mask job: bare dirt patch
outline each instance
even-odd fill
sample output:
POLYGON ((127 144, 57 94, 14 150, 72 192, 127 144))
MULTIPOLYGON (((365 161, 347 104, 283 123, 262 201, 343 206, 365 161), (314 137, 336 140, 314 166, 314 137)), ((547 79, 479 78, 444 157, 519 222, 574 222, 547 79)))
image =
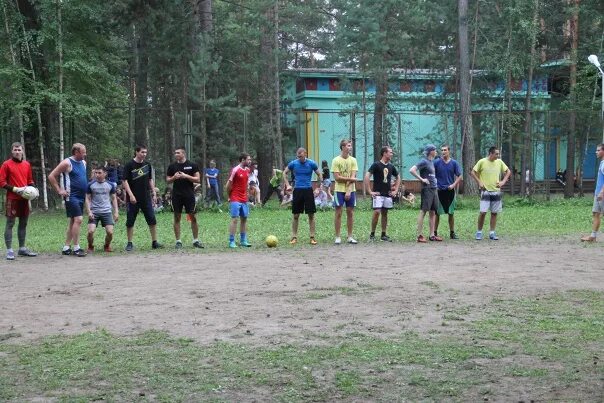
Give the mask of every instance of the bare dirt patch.
POLYGON ((83 258, 48 255, 0 264, 0 333, 13 342, 29 340, 52 334, 75 334, 101 327, 117 334, 131 334, 150 329, 164 330, 176 336, 190 337, 204 344, 218 340, 262 344, 321 340, 321 336, 343 336, 354 331, 386 338, 409 330, 423 334, 454 329, 455 323, 472 317, 473 307, 480 307, 495 297, 513 298, 574 289, 604 290, 604 267, 601 262, 601 245, 582 246, 573 239, 535 241, 531 239, 514 241, 446 242, 439 244, 366 244, 354 246, 331 246, 267 249, 228 252, 94 255, 83 258))

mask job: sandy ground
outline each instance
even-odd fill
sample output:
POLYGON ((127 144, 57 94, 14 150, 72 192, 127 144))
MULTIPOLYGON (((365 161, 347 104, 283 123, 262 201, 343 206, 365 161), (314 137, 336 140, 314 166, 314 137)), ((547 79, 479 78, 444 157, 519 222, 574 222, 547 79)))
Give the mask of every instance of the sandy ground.
POLYGON ((341 335, 354 331, 381 337, 391 337, 409 330, 424 334, 436 328, 442 330, 443 313, 456 307, 481 306, 494 297, 519 297, 573 289, 604 290, 604 269, 601 245, 582 246, 576 239, 519 240, 444 242, 440 244, 368 244, 333 246, 241 250, 234 252, 203 251, 198 254, 192 250, 177 253, 114 255, 97 254, 82 258, 48 255, 11 262, 0 261, 0 335, 19 335, 10 342, 32 340, 48 334, 75 334, 101 327, 115 334, 131 334, 150 329, 165 330, 176 336, 190 337, 204 344, 219 340, 261 344, 306 341, 312 334, 341 335))

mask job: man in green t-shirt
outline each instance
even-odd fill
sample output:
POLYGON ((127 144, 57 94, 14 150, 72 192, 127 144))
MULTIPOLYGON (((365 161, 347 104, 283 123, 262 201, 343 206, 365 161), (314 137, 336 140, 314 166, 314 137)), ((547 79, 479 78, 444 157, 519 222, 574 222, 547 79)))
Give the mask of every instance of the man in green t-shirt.
POLYGON ((489 239, 494 240, 498 240, 495 230, 496 228, 497 214, 502 211, 502 194, 501 189, 509 179, 511 172, 507 166, 500 158, 500 150, 496 147, 490 147, 488 157, 479 160, 473 168, 471 175, 477 182, 481 191, 480 206, 477 229, 475 240, 482 240, 482 231, 487 211, 491 210, 490 223, 489 239), (504 179, 500 180, 502 174, 504 179))
POLYGON ((273 166, 272 175, 269 181, 269 186, 266 193, 261 205, 265 205, 270 198, 273 192, 277 193, 280 203, 282 202, 283 196, 280 189, 280 186, 283 180, 283 171, 277 169, 273 166))

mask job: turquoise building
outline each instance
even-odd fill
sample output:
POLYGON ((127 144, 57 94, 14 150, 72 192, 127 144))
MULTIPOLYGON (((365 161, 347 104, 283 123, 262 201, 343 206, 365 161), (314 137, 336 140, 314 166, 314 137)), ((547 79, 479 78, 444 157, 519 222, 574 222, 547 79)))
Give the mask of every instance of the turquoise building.
MULTIPOLYGON (((359 164, 359 179, 376 158, 373 154, 373 127, 375 118, 383 119, 384 133, 382 143, 393 147, 395 154, 394 163, 403 174, 403 179, 410 179, 409 168, 417 162, 425 144, 450 144, 453 156, 461 162, 461 131, 457 104, 459 96, 456 90, 455 76, 452 71, 410 70, 395 71, 390 77, 388 88, 388 113, 378 117, 373 113, 375 94, 375 82, 352 69, 293 69, 286 72, 283 103, 284 127, 295 131, 297 144, 306 148, 311 158, 318 162, 325 160, 330 164, 333 157, 339 153, 339 141, 345 137, 353 140, 354 154, 359 164)), ((515 168, 520 169, 519 156, 523 135, 517 132, 511 136, 507 132, 508 106, 505 102, 505 82, 481 71, 473 74, 473 93, 472 102, 476 157, 483 157, 490 145, 501 147, 503 159, 515 168), (510 148, 514 153, 514 159, 510 158, 510 148)), ((557 126, 558 114, 553 119, 549 112, 552 102, 551 79, 547 76, 538 76, 533 79, 531 91, 533 137, 532 150, 534 175, 536 180, 555 177, 556 171, 565 169, 566 144, 563 118, 557 126)), ((524 104, 527 93, 527 80, 514 80, 511 84, 510 99, 513 119, 522 119, 524 115, 524 104)), ((584 163, 585 178, 594 177, 595 157, 590 157, 595 149, 595 141, 590 141, 584 163)))

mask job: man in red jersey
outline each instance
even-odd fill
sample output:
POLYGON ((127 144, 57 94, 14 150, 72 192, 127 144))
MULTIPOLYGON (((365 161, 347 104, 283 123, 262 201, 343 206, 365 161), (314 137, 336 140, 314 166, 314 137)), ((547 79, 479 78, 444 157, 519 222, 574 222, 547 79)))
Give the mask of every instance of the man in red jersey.
POLYGON ((12 245, 13 228, 17 217, 19 218, 18 228, 17 232, 19 244, 18 256, 33 257, 38 255, 25 247, 26 229, 30 212, 29 201, 20 196, 26 187, 34 184, 31 166, 28 161, 23 160, 23 147, 20 143, 16 142, 11 145, 12 158, 4 162, 0 168, 0 187, 4 188, 7 192, 5 213, 6 217, 6 225, 4 235, 7 250, 6 257, 7 260, 15 260, 15 255, 12 245))
POLYGON ((248 190, 248 180, 250 171, 249 167, 251 163, 251 156, 243 152, 239 158, 239 164, 232 169, 231 173, 226 186, 226 190, 229 197, 231 220, 229 228, 229 248, 237 248, 235 241, 235 235, 238 218, 240 221, 240 246, 250 247, 251 245, 248 241, 246 232, 247 218, 249 214, 247 188, 248 190))

